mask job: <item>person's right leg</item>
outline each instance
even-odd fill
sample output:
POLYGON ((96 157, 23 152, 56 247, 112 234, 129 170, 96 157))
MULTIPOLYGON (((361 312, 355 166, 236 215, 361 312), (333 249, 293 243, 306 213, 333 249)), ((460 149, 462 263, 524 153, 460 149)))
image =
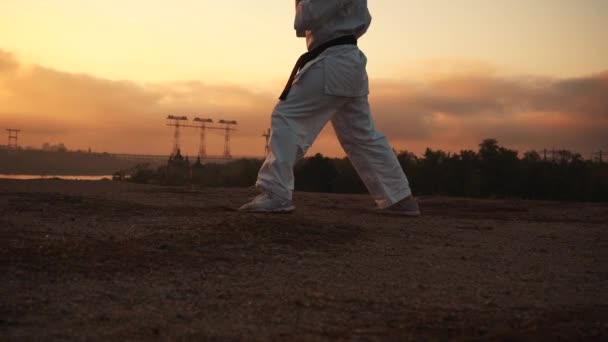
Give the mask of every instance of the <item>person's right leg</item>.
MULTIPOLYGON (((347 102, 348 98, 326 95, 324 91, 324 70, 323 61, 319 61, 304 73, 293 86, 289 95, 286 100, 279 102, 272 113, 271 122, 270 152, 259 172, 256 186, 264 192, 288 202, 291 201, 294 188, 293 166, 299 158, 303 157, 322 129, 337 110, 347 102)), ((241 208, 247 211, 257 211, 255 203, 250 206, 246 205, 241 208)))
POLYGON ((332 118, 332 123, 341 144, 365 185, 380 209, 385 209, 410 198, 412 194, 408 180, 385 136, 376 130, 371 114, 367 96, 349 100, 332 118))

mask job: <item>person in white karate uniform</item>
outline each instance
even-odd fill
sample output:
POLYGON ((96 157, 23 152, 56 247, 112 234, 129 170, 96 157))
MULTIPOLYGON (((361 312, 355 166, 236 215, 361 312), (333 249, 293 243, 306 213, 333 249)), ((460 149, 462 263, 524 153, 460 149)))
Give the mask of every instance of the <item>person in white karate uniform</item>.
POLYGON ((286 87, 271 116, 270 152, 259 172, 256 186, 262 193, 239 209, 243 212, 291 212, 296 208, 293 204, 294 178, 293 168, 296 161, 303 157, 327 122, 331 121, 340 143, 378 206, 379 212, 409 216, 420 216, 417 202, 413 196, 407 179, 386 137, 375 129, 368 100, 369 89, 365 55, 357 48, 357 39, 365 34, 372 20, 367 7, 367 0, 296 0, 295 30, 297 36, 306 38, 308 52, 298 60, 286 87))

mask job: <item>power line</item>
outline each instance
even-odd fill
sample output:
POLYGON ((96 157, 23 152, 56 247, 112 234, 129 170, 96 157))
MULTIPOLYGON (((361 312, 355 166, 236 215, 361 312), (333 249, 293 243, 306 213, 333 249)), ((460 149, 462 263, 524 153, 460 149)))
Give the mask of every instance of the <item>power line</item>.
POLYGON ((207 157, 206 138, 206 130, 220 130, 224 131, 225 138, 224 141, 224 152, 223 157, 226 159, 232 159, 231 148, 231 136, 232 132, 238 130, 232 127, 237 125, 237 121, 231 120, 221 120, 217 123, 224 125, 220 127, 207 125, 213 123, 213 120, 209 118, 202 118, 196 117, 193 121, 198 125, 190 125, 185 123, 189 119, 185 116, 175 116, 171 115, 167 117, 168 122, 166 126, 171 126, 175 128, 174 132, 173 153, 175 155, 180 148, 181 130, 183 128, 196 128, 200 130, 199 156, 203 158, 207 157))

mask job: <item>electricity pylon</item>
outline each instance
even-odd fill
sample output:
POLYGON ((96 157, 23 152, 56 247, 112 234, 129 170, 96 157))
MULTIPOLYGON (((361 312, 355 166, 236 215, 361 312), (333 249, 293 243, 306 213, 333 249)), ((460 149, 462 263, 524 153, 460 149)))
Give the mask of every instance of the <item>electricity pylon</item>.
POLYGON ((224 157, 224 158, 228 159, 232 159, 230 141, 231 131, 235 131, 237 129, 230 126, 235 126, 237 125, 237 121, 220 120, 219 123, 225 125, 223 129, 224 129, 225 133, 224 157))
POLYGON ((181 127, 186 126, 184 122, 189 120, 186 116, 177 116, 169 115, 167 118, 167 126, 171 126, 174 127, 174 141, 172 154, 175 155, 180 148, 180 131, 181 127))
POLYGON ((18 147, 18 135, 21 130, 19 129, 5 129, 8 133, 8 143, 7 147, 10 149, 17 149, 18 147))
POLYGON ((200 118, 196 117, 193 121, 199 124, 200 124, 200 134, 199 153, 199 157, 201 160, 207 157, 206 144, 206 129, 209 127, 205 126, 209 123, 213 123, 213 120, 208 118, 200 118))

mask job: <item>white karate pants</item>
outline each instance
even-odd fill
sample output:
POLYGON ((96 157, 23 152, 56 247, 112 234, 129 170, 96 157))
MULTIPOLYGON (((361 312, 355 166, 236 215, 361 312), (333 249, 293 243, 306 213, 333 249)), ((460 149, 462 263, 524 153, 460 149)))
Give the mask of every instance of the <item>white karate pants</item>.
POLYGON ((367 95, 355 97, 328 95, 335 92, 327 88, 345 89, 351 85, 342 83, 349 78, 339 78, 346 73, 354 71, 350 67, 365 69, 365 63, 354 65, 341 64, 343 70, 328 70, 332 63, 330 59, 322 59, 307 68, 294 84, 286 100, 278 103, 271 116, 271 125, 270 152, 259 172, 256 186, 277 196, 291 200, 294 188, 294 177, 293 168, 296 161, 303 157, 327 122, 331 121, 340 143, 374 200, 380 208, 386 208, 412 194, 408 181, 394 153, 385 136, 376 130, 371 114, 367 95))

